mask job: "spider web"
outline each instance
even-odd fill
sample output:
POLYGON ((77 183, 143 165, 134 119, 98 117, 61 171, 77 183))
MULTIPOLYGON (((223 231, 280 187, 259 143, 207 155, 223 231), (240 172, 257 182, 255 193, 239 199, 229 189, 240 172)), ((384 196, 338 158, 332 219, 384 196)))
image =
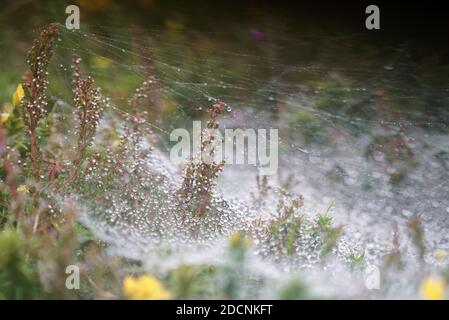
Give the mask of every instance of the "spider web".
MULTIPOLYGON (((427 75, 420 74, 419 67, 407 55, 407 48, 400 45, 392 50, 400 52, 387 61, 375 55, 349 62, 345 56, 351 52, 351 39, 333 38, 323 42, 310 37, 292 38, 283 34, 270 34, 279 39, 276 44, 247 33, 229 33, 130 29, 100 26, 84 26, 81 32, 63 31, 58 47, 54 76, 62 79, 61 83, 70 84, 70 55, 74 52, 81 54, 89 71, 111 99, 113 109, 122 115, 129 112, 128 102, 133 89, 145 80, 149 70, 156 76, 158 83, 154 90, 160 105, 155 112, 162 116, 146 120, 146 124, 161 138, 157 147, 162 157, 150 160, 170 171, 176 180, 176 169, 166 163, 170 145, 168 135, 173 129, 181 127, 190 130, 192 120, 204 118, 205 107, 219 101, 226 103, 227 112, 220 120, 221 128, 276 128, 280 130, 278 175, 268 178, 272 189, 285 187, 290 178, 289 193, 305 195, 305 211, 312 216, 324 212, 334 199, 337 205, 333 213, 337 222, 346 225, 346 241, 364 248, 369 263, 378 263, 381 256, 391 250, 392 228, 398 224, 403 238, 407 237, 407 222, 414 216, 421 216, 426 232, 426 243, 430 250, 427 259, 431 264, 439 265, 431 254, 434 249, 449 249, 448 229, 449 225, 449 188, 447 172, 449 166, 448 115, 445 107, 449 102, 445 85, 432 86, 427 75), (317 58, 301 53, 317 52, 317 58), (345 48, 340 55, 335 46, 345 48)), ((252 193, 256 193, 256 169, 250 166, 233 166, 229 165, 219 179, 218 193, 232 205, 227 217, 236 224, 230 230, 247 218, 257 216, 256 212, 249 210, 252 193), (229 217, 230 212, 238 212, 238 218, 229 217)), ((130 254, 134 258, 152 260, 148 239, 139 232, 120 227, 113 232, 101 221, 92 226, 102 237, 115 244, 118 252, 130 254)), ((218 261, 221 251, 212 249, 204 250, 194 246, 185 254, 164 262, 166 268, 185 262, 218 261)), ((60 86, 52 90, 58 98, 65 99, 70 93, 60 86)), ((268 200, 267 211, 275 210, 276 201, 274 195, 268 200)), ((252 264, 260 273, 267 265, 256 259, 252 264)), ((273 265, 271 277, 282 277, 279 268, 273 265)), ((414 261, 416 254, 410 249, 410 261, 414 261)), ((405 238, 402 246, 409 248, 410 244, 405 238)), ((406 276, 401 286, 408 287, 406 276)), ((214 240, 214 246, 221 246, 220 241, 214 240)))

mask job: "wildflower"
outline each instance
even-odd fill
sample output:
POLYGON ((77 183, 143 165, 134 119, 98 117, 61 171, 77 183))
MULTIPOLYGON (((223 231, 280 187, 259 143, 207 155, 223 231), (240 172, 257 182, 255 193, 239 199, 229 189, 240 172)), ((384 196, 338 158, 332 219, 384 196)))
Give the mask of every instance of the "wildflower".
POLYGON ((24 193, 29 193, 29 190, 27 186, 25 185, 21 185, 17 188, 17 192, 24 193))
POLYGON ((430 276, 426 278, 421 282, 420 293, 421 297, 426 300, 441 300, 445 299, 445 293, 446 285, 444 280, 442 277, 434 276, 430 276))
POLYGON ((265 33, 261 31, 256 28, 250 28, 249 32, 252 38, 257 41, 263 41, 265 38, 265 33))
POLYGON ((16 90, 13 95, 12 102, 13 102, 13 106, 15 107, 19 105, 24 96, 24 92, 23 88, 21 84, 19 84, 16 89, 16 90))
POLYGON ((251 239, 244 236, 242 232, 235 232, 229 239, 229 246, 232 248, 240 247, 249 248, 251 245, 251 239))
POLYGON ((170 298, 170 293, 166 290, 161 282, 153 276, 147 274, 136 278, 132 276, 126 276, 123 282, 123 292, 125 296, 129 299, 134 300, 162 300, 170 298))

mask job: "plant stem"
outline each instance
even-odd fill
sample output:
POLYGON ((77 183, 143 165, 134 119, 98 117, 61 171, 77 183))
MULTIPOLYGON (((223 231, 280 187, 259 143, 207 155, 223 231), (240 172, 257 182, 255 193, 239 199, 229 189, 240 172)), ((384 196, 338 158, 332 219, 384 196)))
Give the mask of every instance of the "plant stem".
POLYGON ((32 170, 34 177, 37 178, 39 177, 38 158, 39 157, 38 144, 37 137, 35 129, 35 127, 32 127, 30 131, 31 137, 31 154, 32 170))

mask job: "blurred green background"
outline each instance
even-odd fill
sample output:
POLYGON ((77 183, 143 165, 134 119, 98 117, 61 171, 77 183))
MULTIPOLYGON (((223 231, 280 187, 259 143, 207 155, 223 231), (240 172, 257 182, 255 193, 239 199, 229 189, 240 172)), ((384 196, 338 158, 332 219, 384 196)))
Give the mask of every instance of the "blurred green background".
POLYGON ((298 94, 312 100, 312 108, 324 113, 373 119, 384 116, 388 121, 409 120, 420 127, 432 122, 432 129, 445 130, 446 106, 448 102, 446 81, 449 68, 447 44, 442 40, 446 30, 445 19, 436 5, 428 12, 416 5, 407 11, 400 6, 381 4, 382 26, 381 31, 367 31, 364 27, 364 1, 339 3, 327 1, 285 3, 250 1, 238 2, 134 0, 20 1, 2 1, 0 19, 0 102, 9 103, 12 94, 26 67, 26 52, 37 33, 48 23, 56 21, 63 24, 66 18, 65 9, 68 4, 77 4, 81 10, 81 31, 76 33, 63 31, 52 74, 58 81, 52 81, 53 94, 62 98, 71 93, 67 85, 70 78, 70 55, 75 50, 87 59, 86 67, 118 107, 126 109, 128 98, 145 77, 145 67, 150 67, 161 81, 162 112, 180 116, 193 115, 197 116, 208 102, 207 97, 221 99, 240 108, 247 106, 271 112, 277 117, 283 111, 288 112, 288 117, 316 128, 310 121, 315 115, 310 110, 298 109, 291 115, 291 110, 283 107, 288 99, 297 99, 298 94), (413 17, 420 11, 426 21, 419 23, 413 17))

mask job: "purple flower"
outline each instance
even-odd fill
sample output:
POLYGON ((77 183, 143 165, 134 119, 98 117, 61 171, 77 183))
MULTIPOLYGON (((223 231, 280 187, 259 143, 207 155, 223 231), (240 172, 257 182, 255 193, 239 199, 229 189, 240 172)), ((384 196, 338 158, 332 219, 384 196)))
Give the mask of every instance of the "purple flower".
POLYGON ((250 28, 249 31, 252 38, 257 41, 261 41, 264 40, 265 37, 265 33, 255 28, 250 28))

